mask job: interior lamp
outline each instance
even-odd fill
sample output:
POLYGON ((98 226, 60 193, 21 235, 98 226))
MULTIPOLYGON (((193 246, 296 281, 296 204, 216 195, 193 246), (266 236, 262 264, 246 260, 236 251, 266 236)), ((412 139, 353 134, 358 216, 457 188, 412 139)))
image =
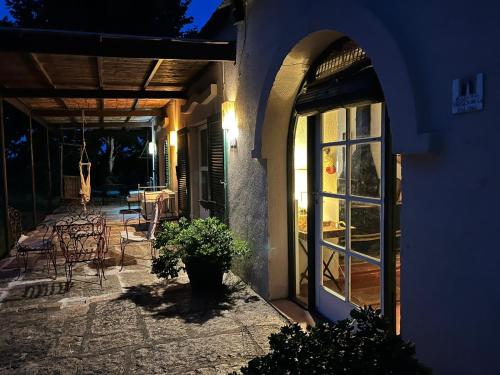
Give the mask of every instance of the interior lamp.
POLYGON ((175 147, 177 147, 177 132, 175 131, 170 131, 170 146, 175 147))
POLYGON ((222 103, 222 127, 227 133, 230 143, 231 147, 236 147, 236 142, 238 135, 238 130, 236 116, 235 105, 235 101, 226 101, 222 103))

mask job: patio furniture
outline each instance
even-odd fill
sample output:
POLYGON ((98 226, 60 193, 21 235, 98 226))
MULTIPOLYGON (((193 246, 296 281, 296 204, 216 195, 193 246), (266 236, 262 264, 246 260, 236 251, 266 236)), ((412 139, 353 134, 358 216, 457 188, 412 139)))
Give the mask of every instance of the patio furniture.
POLYGON ((139 198, 139 203, 140 213, 147 221, 151 220, 154 213, 154 205, 158 196, 163 195, 165 202, 160 213, 161 219, 173 219, 177 218, 176 201, 176 193, 171 190, 166 186, 141 186, 139 185, 137 190, 139 198))
POLYGON ((124 264, 124 260, 125 248, 127 244, 132 243, 136 243, 149 242, 152 259, 155 256, 153 247, 151 242, 154 240, 157 227, 160 221, 160 214, 163 208, 165 199, 162 193, 156 197, 154 208, 154 214, 151 220, 146 220, 149 224, 148 230, 146 236, 139 233, 133 232, 129 232, 128 226, 135 220, 137 220, 139 225, 141 221, 140 217, 136 217, 128 219, 124 223, 124 231, 121 231, 120 241, 121 257, 121 265, 120 272, 123 268, 124 264))
POLYGON ((141 191, 137 190, 131 190, 126 198, 128 209, 131 210, 131 204, 137 204, 138 207, 136 208, 140 210, 140 197, 141 191))
POLYGON ((61 219, 55 224, 54 228, 60 247, 65 259, 65 271, 67 280, 66 287, 68 290, 72 282, 73 268, 76 263, 95 263, 100 286, 102 287, 102 280, 105 279, 104 266, 104 260, 108 249, 110 228, 106 224, 105 217, 101 215, 89 214, 85 216, 72 216, 61 219))
POLYGON ((40 253, 45 255, 48 275, 50 278, 50 264, 52 263, 55 274, 55 278, 57 278, 56 258, 52 240, 52 233, 49 233, 50 226, 42 224, 34 231, 27 235, 23 234, 22 227, 21 216, 20 212, 12 207, 8 207, 9 224, 10 238, 13 238, 15 242, 14 248, 16 249, 16 259, 18 267, 18 279, 21 274, 22 265, 24 265, 24 272, 27 271, 29 253, 40 253))

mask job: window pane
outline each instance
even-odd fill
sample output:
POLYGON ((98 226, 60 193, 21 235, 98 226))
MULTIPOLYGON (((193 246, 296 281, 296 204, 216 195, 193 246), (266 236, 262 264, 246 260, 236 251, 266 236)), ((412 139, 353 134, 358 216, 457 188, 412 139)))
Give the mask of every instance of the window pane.
POLYGON ((350 298, 351 302, 359 306, 371 306, 375 308, 381 308, 381 276, 380 267, 372 264, 364 260, 354 257, 350 257, 350 298))
POLYGON ((322 190, 325 192, 341 194, 345 194, 346 190, 346 179, 345 173, 346 169, 345 164, 346 146, 332 146, 322 148, 322 190))
POLYGON ((368 143, 364 143, 351 146, 350 152, 351 172, 351 195, 376 198, 380 198, 381 184, 381 142, 372 142, 368 143))
POLYGON ((351 239, 350 244, 351 250, 379 259, 380 257, 380 239, 381 211, 380 206, 381 205, 357 202, 351 202, 351 239))
POLYGON ((345 296, 345 256, 341 253, 323 246, 322 249, 322 285, 326 288, 342 296, 345 296))
POLYGON ((325 143, 346 140, 346 110, 342 108, 335 110, 331 111, 321 114, 322 132, 322 142, 325 143))
POLYGON ((362 106, 353 108, 349 108, 349 115, 350 133, 351 139, 360 139, 374 137, 381 137, 382 119, 382 103, 377 103, 375 104, 362 106))
POLYGON ((322 208, 322 237, 324 241, 338 246, 345 247, 346 229, 346 204, 345 200, 341 199, 327 197, 323 197, 322 208))

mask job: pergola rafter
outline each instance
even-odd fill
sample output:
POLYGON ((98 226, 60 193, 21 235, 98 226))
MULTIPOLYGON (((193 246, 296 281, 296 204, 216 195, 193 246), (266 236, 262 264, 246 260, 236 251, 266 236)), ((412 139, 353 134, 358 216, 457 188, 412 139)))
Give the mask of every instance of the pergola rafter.
MULTIPOLYGON (((148 73, 142 86, 142 89, 145 90, 150 83, 154 77, 154 76, 160 67, 163 61, 163 59, 158 59, 157 61, 152 63, 151 69, 148 73)), ((136 98, 132 107, 133 110, 137 109, 137 105, 140 99, 136 98)), ((126 122, 130 122, 130 117, 126 118, 126 122)))
MULTIPOLYGON (((100 57, 96 57, 96 72, 98 77, 98 81, 99 85, 98 86, 99 90, 103 90, 104 88, 103 78, 102 69, 102 58, 100 57)), ((99 101, 99 108, 101 111, 104 110, 104 100, 102 97, 99 101)), ((102 116, 101 115, 100 121, 104 123, 104 120, 102 116)))
POLYGON ((151 37, 11 28, 0 28, 0 96, 10 101, 16 100, 24 105, 28 112, 50 124, 52 117, 68 117, 76 125, 83 109, 90 122, 117 122, 115 117, 125 115, 124 122, 144 121, 136 116, 164 116, 166 106, 170 100, 186 99, 189 88, 210 63, 220 61, 234 61, 236 56, 235 42, 229 41, 184 40, 172 38, 151 37), (150 109, 152 113, 139 112, 150 109))
POLYGON ((236 57, 235 41, 221 41, 189 40, 174 38, 137 36, 79 32, 71 32, 51 30, 12 28, 0 27, 0 46, 1 51, 68 55, 83 56, 89 56, 135 58, 181 60, 210 61, 234 61, 236 57))
MULTIPOLYGON (((90 123, 86 124, 85 128, 86 130, 99 129, 125 129, 129 130, 136 129, 151 128, 151 122, 149 121, 147 122, 127 122, 129 123, 121 122, 110 122, 90 123)), ((58 127, 63 130, 70 130, 74 129, 73 124, 69 123, 60 123, 52 125, 58 127)))
MULTIPOLYGON (((236 42, 230 41, 185 40, 172 38, 115 35, 93 33, 11 28, 0 27, 0 136, 2 177, 5 205, 8 206, 7 166, 4 131, 3 103, 8 102, 29 116, 31 131, 33 118, 46 127, 47 147, 47 160, 50 170, 49 127, 54 127, 60 131, 60 191, 63 191, 63 166, 64 130, 79 127, 85 113, 86 129, 139 129, 151 126, 156 117, 166 117, 166 106, 170 100, 185 99, 190 87, 213 62, 236 61, 236 42)), ((34 156, 32 134, 30 130, 30 145, 34 219, 36 220, 36 194, 34 156)), ((6 212, 5 223, 9 219, 6 212)))
POLYGON ((5 88, 0 90, 0 96, 7 98, 54 98, 63 106, 67 108, 65 102, 60 98, 91 98, 102 99, 106 98, 127 99, 134 99, 138 101, 140 99, 186 99, 186 94, 184 91, 148 90, 110 90, 96 89, 92 90, 84 89, 56 89, 24 88, 20 89, 16 88, 5 88))
MULTIPOLYGON (((136 116, 140 117, 155 116, 162 116, 165 114, 165 110, 162 108, 157 109, 143 109, 131 110, 109 109, 99 110, 93 109, 89 110, 85 110, 85 116, 96 117, 119 117, 136 116)), ((82 114, 82 110, 68 109, 60 109, 52 110, 33 110, 32 113, 33 116, 49 117, 66 117, 79 116, 82 114)))

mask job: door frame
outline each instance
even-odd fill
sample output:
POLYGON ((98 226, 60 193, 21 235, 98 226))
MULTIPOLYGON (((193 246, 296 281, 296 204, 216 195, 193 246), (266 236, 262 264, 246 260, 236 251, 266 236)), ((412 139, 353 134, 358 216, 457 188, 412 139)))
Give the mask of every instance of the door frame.
MULTIPOLYGON (((392 143, 390 125, 387 107, 384 102, 383 132, 384 130, 382 163, 381 200, 384 206, 381 212, 381 223, 385 231, 381 235, 381 253, 380 266, 382 275, 381 296, 381 301, 385 318, 389 320, 391 329, 395 329, 396 317, 396 269, 394 241, 395 226, 394 217, 396 170, 396 157, 391 150, 392 143)), ((308 248, 315 251, 308 251, 308 267, 309 279, 315 281, 308 283, 308 310, 322 317, 322 315, 317 308, 318 297, 317 293, 318 259, 316 245, 316 238, 321 235, 317 220, 318 211, 315 203, 320 183, 320 176, 315 169, 320 162, 321 150, 319 142, 318 119, 322 112, 307 116, 307 163, 308 172, 308 248)), ((288 250, 289 298, 300 305, 305 307, 295 295, 295 288, 296 278, 295 265, 296 259, 295 250, 294 163, 294 143, 296 122, 298 114, 294 112, 291 119, 287 142, 287 224, 288 250)), ((355 305, 346 301, 347 308, 345 312, 349 312, 355 305)))

